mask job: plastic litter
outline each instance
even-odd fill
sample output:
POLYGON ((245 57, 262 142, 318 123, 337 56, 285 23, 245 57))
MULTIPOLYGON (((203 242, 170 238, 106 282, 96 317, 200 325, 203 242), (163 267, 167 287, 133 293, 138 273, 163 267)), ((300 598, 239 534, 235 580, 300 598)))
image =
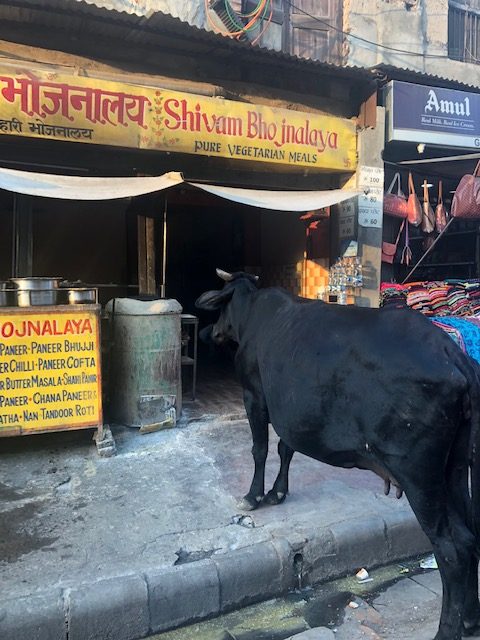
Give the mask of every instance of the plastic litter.
POLYGON ((432 554, 420 561, 420 567, 424 569, 438 569, 438 565, 434 555, 432 554))
POLYGON ((349 601, 348 607, 355 609, 359 608, 360 605, 356 602, 355 601, 351 601, 350 603, 349 601))
POLYGON ((367 582, 372 581, 372 577, 371 579, 368 572, 365 568, 361 568, 356 574, 357 581, 360 583, 364 583, 367 582))

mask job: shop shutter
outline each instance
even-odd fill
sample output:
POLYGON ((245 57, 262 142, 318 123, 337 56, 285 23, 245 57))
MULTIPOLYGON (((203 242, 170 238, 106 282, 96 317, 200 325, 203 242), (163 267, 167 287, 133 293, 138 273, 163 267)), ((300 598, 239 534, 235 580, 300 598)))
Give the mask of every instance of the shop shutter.
POLYGON ((342 62, 342 47, 343 37, 341 32, 343 24, 343 4, 337 0, 295 0, 291 9, 290 21, 291 37, 291 53, 304 58, 339 64, 342 62))

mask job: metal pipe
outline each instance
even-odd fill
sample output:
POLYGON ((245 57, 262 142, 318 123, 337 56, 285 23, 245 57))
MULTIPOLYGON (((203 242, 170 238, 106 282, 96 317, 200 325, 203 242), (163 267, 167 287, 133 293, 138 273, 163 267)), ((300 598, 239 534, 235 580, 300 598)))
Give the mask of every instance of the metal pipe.
POLYGON ((427 250, 421 257, 413 267, 402 282, 401 284, 405 284, 406 282, 426 257, 433 249, 438 241, 444 234, 455 218, 451 217, 447 224, 440 234, 437 237, 432 244, 427 250))
POLYGON ((160 289, 160 297, 165 299, 166 291, 166 267, 167 245, 167 199, 165 196, 165 201, 163 219, 163 237, 162 260, 162 281, 160 289))

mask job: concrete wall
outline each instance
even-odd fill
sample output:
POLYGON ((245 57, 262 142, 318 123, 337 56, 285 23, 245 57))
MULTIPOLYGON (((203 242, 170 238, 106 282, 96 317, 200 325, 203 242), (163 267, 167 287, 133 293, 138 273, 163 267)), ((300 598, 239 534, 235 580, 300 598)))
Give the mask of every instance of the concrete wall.
POLYGON ((448 59, 448 0, 360 0, 345 0, 344 5, 344 31, 383 46, 420 54, 412 55, 394 51, 351 37, 346 40, 344 49, 346 64, 367 67, 383 63, 473 84, 480 85, 480 69, 478 65, 460 62, 448 59), (425 57, 426 54, 440 57, 425 57))
MULTIPOLYGON (((476 85, 480 84, 480 73, 478 65, 460 62, 448 59, 448 0, 343 0, 343 30, 365 40, 349 37, 343 41, 344 64, 367 67, 383 63, 460 81, 476 85)), ((94 0, 96 6, 144 15, 153 10, 169 14, 199 28, 210 29, 203 0, 192 2, 188 0, 94 0)), ((281 26, 272 22, 262 38, 262 46, 278 50, 281 37, 281 26)), ((479 10, 479 0, 461 0, 464 7, 479 10)), ((231 5, 240 10, 241 2, 232 0, 231 5)), ((211 17, 217 21, 213 12, 211 17)))

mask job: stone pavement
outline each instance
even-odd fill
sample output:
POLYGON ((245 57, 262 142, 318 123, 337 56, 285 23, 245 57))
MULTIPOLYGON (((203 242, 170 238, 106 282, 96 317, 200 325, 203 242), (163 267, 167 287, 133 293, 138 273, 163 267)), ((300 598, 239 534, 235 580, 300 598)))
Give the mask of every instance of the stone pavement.
POLYGON ((334 630, 323 627, 314 628, 292 636, 290 640, 431 640, 437 632, 440 616, 442 587, 439 571, 434 571, 401 580, 368 602, 360 597, 352 597, 343 612, 341 624, 337 625, 334 630))
POLYGON ((150 637, 149 640, 246 640, 274 639, 279 640, 432 640, 437 630, 439 621, 442 589, 438 570, 424 569, 416 558, 370 571, 368 580, 362 582, 353 575, 300 590, 292 590, 285 596, 266 601, 208 620, 150 637))
MULTIPOLYGON (((253 467, 248 421, 215 416, 197 421, 187 403, 186 418, 175 429, 142 435, 126 427, 112 426, 118 454, 111 458, 99 458, 89 430, 0 440, 0 639, 5 640, 134 640, 280 594, 299 584, 305 585, 428 551, 429 545, 418 526, 406 500, 383 496, 383 481, 368 472, 335 469, 296 454, 292 461, 290 495, 282 506, 264 507, 248 514, 239 512, 236 502, 248 489, 253 467)), ((267 476, 268 489, 277 471, 276 438, 272 434, 267 476)))

